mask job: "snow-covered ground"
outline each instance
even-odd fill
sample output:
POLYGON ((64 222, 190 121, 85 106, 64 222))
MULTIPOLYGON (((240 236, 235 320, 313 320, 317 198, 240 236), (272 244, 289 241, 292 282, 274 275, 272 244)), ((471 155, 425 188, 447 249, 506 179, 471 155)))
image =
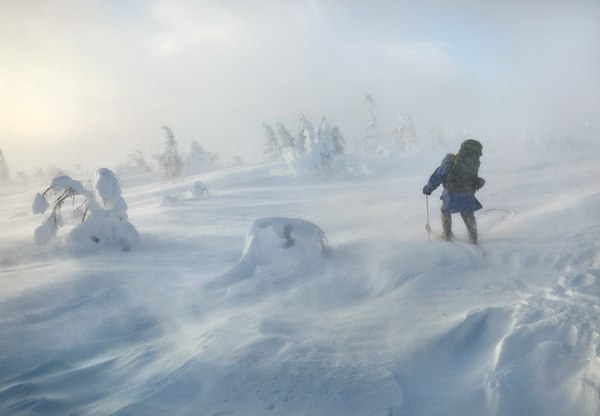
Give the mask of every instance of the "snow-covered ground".
MULTIPOLYGON (((130 220, 140 234, 140 244, 131 251, 76 251, 56 241, 36 246, 32 234, 43 218, 30 213, 33 197, 47 186, 3 189, 0 197, 0 415, 383 415, 600 415, 600 170, 597 152, 514 160, 484 150, 480 174, 488 182, 478 195, 485 208, 478 213, 481 248, 429 239, 425 231, 426 209, 421 189, 445 153, 397 161, 367 175, 305 180, 268 175, 273 166, 240 167, 189 177, 173 185, 147 179, 121 182, 130 220), (196 196, 187 191, 199 180, 209 191, 196 196)), ((438 189, 429 200, 432 229, 440 231, 438 189)), ((458 239, 466 240, 465 226, 457 215, 453 224, 458 239)))

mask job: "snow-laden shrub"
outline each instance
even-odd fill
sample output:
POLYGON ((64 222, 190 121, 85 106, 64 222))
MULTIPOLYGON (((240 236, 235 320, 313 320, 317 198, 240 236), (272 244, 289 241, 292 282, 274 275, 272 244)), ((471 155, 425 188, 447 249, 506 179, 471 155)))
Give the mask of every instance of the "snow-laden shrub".
POLYGON ((185 154, 183 160, 186 174, 191 175, 215 169, 219 164, 220 160, 220 156, 215 153, 206 152, 202 145, 195 140, 192 140, 190 144, 190 148, 189 152, 185 154))
POLYGON ((203 197, 204 195, 208 195, 208 190, 202 181, 197 181, 192 184, 192 186, 188 189, 187 194, 187 196, 191 199, 199 199, 203 197))
POLYGON ((139 239, 139 235, 133 225, 128 221, 127 210, 127 205, 121 194, 121 189, 114 173, 109 169, 101 168, 94 174, 93 183, 93 191, 86 189, 80 181, 75 180, 65 175, 56 177, 52 180, 49 188, 42 194, 38 193, 35 198, 32 209, 33 213, 38 214, 45 213, 50 206, 48 200, 51 191, 56 197, 52 202, 52 211, 43 224, 36 228, 33 239, 39 244, 44 244, 56 237, 58 230, 65 225, 61 211, 65 203, 71 199, 74 207, 78 199, 79 206, 76 210, 85 209, 81 219, 66 235, 66 243, 79 247, 92 246, 115 247, 126 251, 131 249, 139 239))

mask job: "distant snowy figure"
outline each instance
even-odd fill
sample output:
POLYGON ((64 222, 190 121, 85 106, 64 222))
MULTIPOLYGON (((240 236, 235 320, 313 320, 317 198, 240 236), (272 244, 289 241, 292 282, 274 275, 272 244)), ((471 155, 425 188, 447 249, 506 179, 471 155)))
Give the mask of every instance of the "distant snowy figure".
POLYGON ((442 224, 443 228, 442 238, 448 241, 453 237, 451 214, 459 212, 467 228, 471 243, 477 244, 477 225, 474 212, 483 207, 473 194, 484 185, 486 181, 478 176, 482 146, 477 140, 470 139, 463 142, 457 155, 447 154, 440 166, 436 169, 423 189, 424 195, 430 195, 441 183, 444 189, 440 198, 443 202, 441 209, 442 224))
POLYGON ((193 185, 188 189, 187 193, 188 197, 192 199, 197 199, 201 198, 205 195, 208 195, 208 190, 204 184, 204 183, 200 181, 197 181, 193 183, 193 185))
POLYGON ((61 209, 67 199, 74 199, 81 197, 86 198, 78 209, 85 206, 85 211, 80 222, 74 226, 66 236, 66 242, 76 247, 97 246, 116 247, 125 251, 130 250, 139 239, 138 231, 128 222, 127 205, 121 194, 121 189, 113 172, 105 168, 101 168, 94 175, 93 183, 94 192, 89 191, 78 181, 72 179, 66 175, 55 177, 44 194, 37 193, 32 209, 35 214, 44 213, 49 206, 45 196, 51 191, 58 195, 53 204, 52 212, 42 225, 35 230, 34 239, 38 244, 43 244, 56 237, 58 229, 64 225, 61 209))
POLYGON ((240 260, 234 268, 215 283, 222 285, 231 284, 251 276, 259 269, 272 276, 283 276, 296 273, 302 268, 307 268, 318 264, 323 255, 326 244, 325 234, 318 226, 306 220, 292 218, 269 217, 256 220, 248 232, 246 238, 246 243, 240 260))

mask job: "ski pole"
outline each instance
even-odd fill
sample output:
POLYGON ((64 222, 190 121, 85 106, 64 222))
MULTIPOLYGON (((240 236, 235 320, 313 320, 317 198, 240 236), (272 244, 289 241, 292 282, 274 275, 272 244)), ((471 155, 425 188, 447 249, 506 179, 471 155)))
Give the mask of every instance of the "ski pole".
POLYGON ((428 239, 429 243, 431 241, 430 237, 431 233, 431 228, 429 222, 429 212, 428 199, 428 195, 426 195, 426 204, 427 220, 426 227, 425 227, 428 233, 428 239))

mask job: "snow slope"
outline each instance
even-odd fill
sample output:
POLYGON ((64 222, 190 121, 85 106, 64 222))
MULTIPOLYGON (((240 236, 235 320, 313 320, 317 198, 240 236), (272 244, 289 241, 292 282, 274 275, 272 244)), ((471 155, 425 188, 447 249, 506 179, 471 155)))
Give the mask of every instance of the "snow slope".
MULTIPOLYGON (((425 202, 420 190, 444 154, 381 166, 370 175, 305 180, 269 176, 270 166, 244 167, 196 175, 175 184, 139 181, 121 184, 131 223, 139 230, 140 244, 131 251, 73 251, 57 241, 41 247, 33 243, 33 231, 42 219, 30 213, 36 189, 11 188, 0 195, 0 414, 7 415, 526 415, 600 415, 600 223, 600 186, 597 156, 507 161, 491 153, 484 156, 481 174, 488 182, 478 196, 485 207, 478 215, 482 251, 460 242, 427 241, 425 202), (194 199, 187 192, 199 180, 210 192, 194 199)), ((429 200, 432 228, 440 230, 438 189, 429 200)), ((458 215, 453 223, 458 239, 466 239, 466 231, 458 215)))

